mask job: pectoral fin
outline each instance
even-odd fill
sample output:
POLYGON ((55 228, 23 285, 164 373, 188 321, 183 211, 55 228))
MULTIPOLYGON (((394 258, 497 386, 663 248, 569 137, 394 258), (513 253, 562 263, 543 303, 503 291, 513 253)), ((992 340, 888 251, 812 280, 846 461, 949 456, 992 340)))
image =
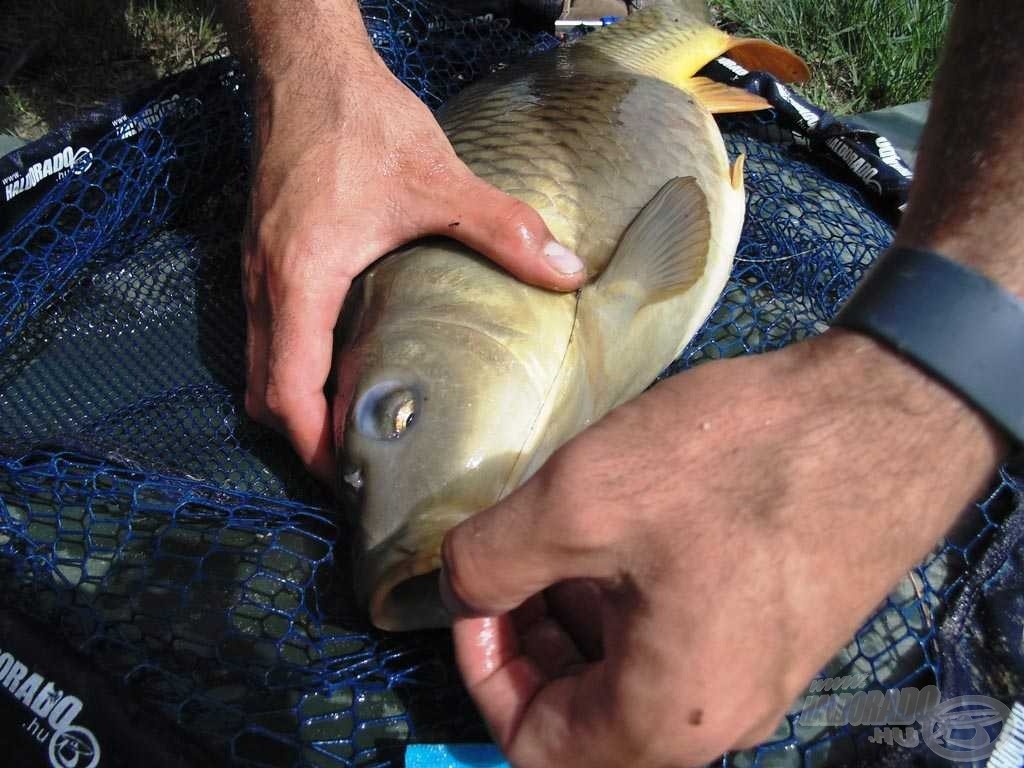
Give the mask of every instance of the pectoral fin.
POLYGON ((674 178, 664 185, 628 227, 607 267, 593 286, 598 292, 607 296, 623 294, 639 307, 688 290, 700 279, 706 270, 711 234, 710 216, 706 197, 693 177, 674 178))
POLYGON ((720 114, 755 111, 771 108, 771 104, 762 97, 742 89, 726 85, 704 77, 695 77, 685 83, 683 87, 696 98, 713 114, 720 114))

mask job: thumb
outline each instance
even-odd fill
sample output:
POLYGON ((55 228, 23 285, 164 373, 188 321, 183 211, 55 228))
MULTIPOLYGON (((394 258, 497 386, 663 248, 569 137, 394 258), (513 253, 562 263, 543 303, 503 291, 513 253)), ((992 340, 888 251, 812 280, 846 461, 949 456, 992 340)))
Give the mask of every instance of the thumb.
POLYGON ((497 505, 474 515, 448 532, 443 542, 440 592, 448 609, 454 616, 495 616, 514 610, 534 595, 561 581, 585 577, 598 579, 615 576, 614 558, 601 535, 591 535, 584 510, 575 511, 562 504, 552 506, 546 497, 547 482, 542 477, 547 471, 543 469, 533 479, 497 505))
POLYGON ((576 254, 556 240, 539 214, 528 204, 496 188, 466 169, 466 174, 445 193, 440 201, 441 213, 435 232, 456 239, 500 265, 516 277, 530 284, 561 291, 570 291, 580 287, 586 278, 585 266, 576 254))

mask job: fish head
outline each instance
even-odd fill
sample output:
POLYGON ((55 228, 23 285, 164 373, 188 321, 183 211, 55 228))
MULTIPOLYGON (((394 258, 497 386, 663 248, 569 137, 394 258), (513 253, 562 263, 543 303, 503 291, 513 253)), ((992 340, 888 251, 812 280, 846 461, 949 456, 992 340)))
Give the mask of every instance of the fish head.
POLYGON ((465 313, 455 304, 440 314, 430 312, 429 303, 403 294, 400 275, 393 280, 382 271, 376 272, 371 289, 363 291, 363 304, 352 339, 343 347, 336 362, 335 441, 338 451, 339 485, 355 492, 355 576, 357 594, 368 606, 373 623, 386 630, 405 630, 449 625, 451 620, 441 603, 438 590, 441 546, 445 533, 467 517, 494 504, 505 494, 543 397, 512 348, 479 321, 479 303, 468 297, 465 313))

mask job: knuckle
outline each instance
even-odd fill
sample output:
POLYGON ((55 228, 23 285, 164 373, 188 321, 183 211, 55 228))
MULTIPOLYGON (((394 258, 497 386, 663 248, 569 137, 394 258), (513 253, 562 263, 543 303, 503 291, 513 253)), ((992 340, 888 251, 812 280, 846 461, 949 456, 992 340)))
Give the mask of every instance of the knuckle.
POLYGON ((505 220, 516 225, 525 226, 541 225, 541 220, 539 215, 534 208, 519 198, 502 193, 506 198, 505 220))
POLYGON ((312 225, 307 222, 290 222, 283 226, 271 216, 265 216, 258 225, 256 239, 249 251, 250 255, 246 259, 246 278, 264 279, 269 285, 289 285, 309 279, 326 260, 326 243, 333 241, 329 234, 323 231, 323 225, 312 225))
POLYGON ((263 250, 256 241, 248 239, 242 244, 241 259, 244 281, 247 285, 259 283, 264 277, 266 270, 266 261, 263 250))
POLYGON ((245 306, 248 310, 252 310, 259 306, 262 302, 263 290, 263 284, 262 275, 250 275, 247 270, 245 278, 242 282, 243 294, 243 301, 245 306))
POLYGON ((279 306, 289 298, 294 299, 298 296, 322 295, 337 291, 344 295, 345 289, 364 267, 360 260, 360 251, 367 249, 364 242, 346 241, 344 234, 335 233, 328 226, 306 226, 294 235, 276 251, 267 255, 264 283, 270 304, 279 306))
POLYGON ((498 218, 500 225, 498 234, 506 246, 518 248, 531 247, 542 244, 546 234, 546 228, 539 214, 529 205, 523 201, 507 195, 503 210, 498 218))
POLYGON ((297 235, 289 239, 286 244, 277 251, 274 257, 269 260, 267 278, 270 285, 284 291, 292 290, 306 284, 316 271, 316 264, 320 259, 316 248, 305 235, 297 235))
POLYGON ((263 406, 270 415, 283 422, 287 422, 295 411, 297 407, 301 407, 301 398, 297 398, 290 387, 268 383, 263 399, 263 406))
POLYGON ((267 214, 261 217, 250 227, 248 245, 250 250, 258 253, 272 251, 277 247, 280 236, 280 228, 275 216, 267 214))

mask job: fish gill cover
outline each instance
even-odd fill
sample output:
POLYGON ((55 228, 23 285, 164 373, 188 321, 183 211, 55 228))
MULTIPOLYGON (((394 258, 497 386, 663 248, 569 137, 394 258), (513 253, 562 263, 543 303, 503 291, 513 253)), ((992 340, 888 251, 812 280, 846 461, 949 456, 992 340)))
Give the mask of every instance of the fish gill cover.
MULTIPOLYGON (((454 670, 446 632, 392 635, 375 630, 351 600, 346 532, 327 496, 310 480, 283 441, 244 415, 243 314, 237 246, 246 197, 249 130, 245 81, 235 61, 225 57, 159 83, 0 161, 0 399, 0 679, 0 733, 36 737, 24 759, 60 766, 62 755, 77 754, 80 768, 127 762, 127 755, 144 754, 154 765, 215 762, 252 766, 394 766, 407 740, 477 740, 486 734, 454 670)), ((820 333, 893 232, 857 191, 833 180, 790 146, 766 141, 766 126, 731 122, 725 137, 729 152, 747 154, 748 215, 732 279, 707 325, 668 373, 719 357, 765 351, 820 333)), ((1020 484, 1006 468, 999 484, 950 539, 907 577, 822 674, 863 680, 870 690, 942 682, 936 638, 943 610, 1004 527, 1003 521, 1020 497, 1020 484)), ((363 11, 374 43, 390 67, 433 108, 477 76, 557 42, 490 16, 458 18, 422 0, 364 0, 363 11)), ((722 759, 733 765, 875 764, 878 749, 869 727, 807 725, 794 715, 761 748, 722 759)), ((913 752, 894 747, 893 760, 913 752)))

